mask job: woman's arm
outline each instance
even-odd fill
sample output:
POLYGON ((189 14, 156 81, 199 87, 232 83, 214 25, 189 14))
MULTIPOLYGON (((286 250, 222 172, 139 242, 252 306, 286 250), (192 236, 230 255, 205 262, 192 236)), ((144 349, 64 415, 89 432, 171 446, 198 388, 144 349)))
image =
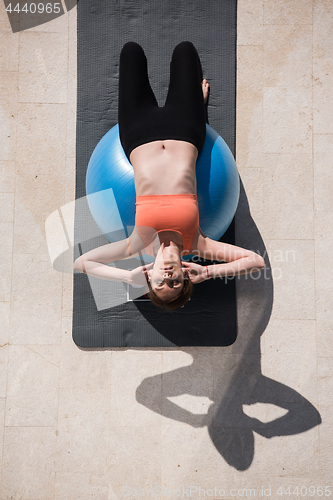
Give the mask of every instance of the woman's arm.
POLYGON ((195 283, 212 278, 220 278, 245 274, 251 271, 259 270, 265 267, 264 259, 256 253, 246 249, 232 245, 215 241, 207 237, 202 232, 198 238, 196 251, 193 251, 194 254, 198 255, 206 260, 214 260, 223 261, 224 263, 205 266, 200 266, 191 264, 185 267, 191 268, 192 274, 191 278, 195 283))
POLYGON ((130 279, 130 271, 123 269, 118 269, 118 268, 97 262, 88 260, 85 259, 86 254, 84 254, 75 261, 73 266, 74 270, 87 274, 91 276, 108 280, 116 281, 120 281, 124 282, 129 283, 130 279))
POLYGON ((73 266, 74 270, 99 278, 117 281, 131 282, 131 271, 129 271, 108 266, 108 264, 118 260, 121 260, 136 256, 143 247, 141 239, 135 229, 129 238, 116 242, 104 245, 87 252, 76 259, 73 266))
POLYGON ((245 274, 252 271, 258 271, 265 267, 264 259, 256 253, 246 249, 232 245, 208 239, 204 258, 210 260, 219 260, 225 262, 220 264, 215 264, 208 266, 208 278, 220 278, 228 276, 233 276, 245 274))

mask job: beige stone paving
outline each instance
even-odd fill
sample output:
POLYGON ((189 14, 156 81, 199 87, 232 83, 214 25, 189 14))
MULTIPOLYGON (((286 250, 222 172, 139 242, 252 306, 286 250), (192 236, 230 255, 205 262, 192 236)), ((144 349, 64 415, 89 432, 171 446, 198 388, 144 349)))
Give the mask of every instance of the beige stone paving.
MULTIPOLYGON (((0 53, 0 229, 1 233, 0 264, 0 446, 1 471, 0 498, 29 500, 124 499, 123 487, 192 486, 224 488, 229 499, 231 488, 262 488, 271 488, 274 499, 279 487, 307 488, 303 498, 315 498, 308 488, 329 485, 332 478, 332 439, 333 277, 329 254, 333 244, 332 166, 333 146, 332 111, 332 66, 333 5, 331 0, 238 0, 237 161, 253 221, 263 239, 274 277, 274 299, 269 324, 265 329, 265 311, 271 306, 268 283, 238 281, 239 335, 235 344, 226 348, 192 348, 180 350, 116 350, 86 351, 77 348, 71 339, 72 309, 72 275, 56 273, 51 267, 45 237, 45 220, 53 211, 74 199, 75 173, 76 73, 76 9, 49 23, 13 35, 4 8, 0 4, 0 45, 7 48, 0 53), (287 411, 278 404, 296 405, 295 394, 303 396, 320 411, 322 424, 299 434, 268 437, 252 430, 282 416, 287 411), (267 397, 276 403, 256 402, 254 390, 257 383, 267 384, 267 397), (245 449, 246 465, 236 461, 234 450, 245 449), (274 394, 274 381, 287 387, 274 394), (228 429, 214 432, 211 421, 228 429)), ((238 226, 251 234, 238 217, 238 226)), ((239 243, 245 237, 237 232, 239 243)), ((200 498, 197 490, 191 498, 200 498)))

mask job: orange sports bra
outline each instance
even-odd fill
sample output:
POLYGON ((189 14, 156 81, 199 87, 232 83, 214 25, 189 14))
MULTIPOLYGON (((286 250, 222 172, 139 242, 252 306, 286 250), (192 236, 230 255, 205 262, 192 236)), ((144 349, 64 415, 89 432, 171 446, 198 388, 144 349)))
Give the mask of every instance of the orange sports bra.
POLYGON ((175 231, 181 233, 183 240, 183 252, 188 253, 191 251, 192 243, 195 235, 199 227, 199 216, 197 195, 193 194, 173 194, 169 195, 159 195, 137 196, 136 201, 136 215, 135 222, 136 228, 146 248, 146 252, 151 254, 152 249, 150 245, 156 233, 164 230, 175 231))

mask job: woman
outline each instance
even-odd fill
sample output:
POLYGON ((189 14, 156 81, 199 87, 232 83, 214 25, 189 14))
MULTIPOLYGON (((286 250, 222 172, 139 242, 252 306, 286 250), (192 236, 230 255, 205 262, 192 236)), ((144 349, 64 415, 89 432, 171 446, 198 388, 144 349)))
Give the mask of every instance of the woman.
POLYGON ((120 56, 118 118, 120 139, 124 150, 134 169, 136 196, 136 212, 135 227, 129 238, 97 248, 86 253, 75 261, 74 269, 101 278, 127 282, 133 285, 144 285, 147 278, 150 298, 155 304, 171 309, 179 307, 189 299, 192 291, 192 284, 211 278, 242 274, 265 266, 261 256, 248 250, 212 240, 204 235, 199 226, 199 217, 196 190, 196 160, 205 142, 206 126, 205 104, 208 96, 209 84, 203 77, 201 65, 197 51, 191 42, 182 42, 174 49, 170 66, 170 81, 165 106, 159 107, 149 82, 146 57, 141 46, 134 42, 129 42, 124 45, 120 56), (108 263, 136 256, 143 252, 155 256, 155 263, 129 271, 107 266, 108 263), (206 266, 182 262, 180 257, 188 253, 225 263, 206 266))

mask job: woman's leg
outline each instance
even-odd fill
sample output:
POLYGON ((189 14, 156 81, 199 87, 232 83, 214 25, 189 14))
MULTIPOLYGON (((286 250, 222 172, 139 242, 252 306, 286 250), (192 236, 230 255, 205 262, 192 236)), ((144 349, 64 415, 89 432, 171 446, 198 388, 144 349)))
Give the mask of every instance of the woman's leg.
POLYGON ((202 90, 202 86, 203 74, 200 59, 196 49, 192 43, 188 41, 184 41, 177 45, 174 49, 170 66, 170 78, 168 94, 166 101, 166 105, 176 106, 197 119, 202 119, 205 114, 204 101, 202 90))
POLYGON ((158 104, 149 82, 146 56, 141 46, 135 42, 127 42, 123 47, 120 55, 119 74, 118 109, 118 113, 119 133, 123 147, 126 153, 131 139, 128 135, 131 126, 141 119, 144 112, 152 107, 158 107, 158 104))

